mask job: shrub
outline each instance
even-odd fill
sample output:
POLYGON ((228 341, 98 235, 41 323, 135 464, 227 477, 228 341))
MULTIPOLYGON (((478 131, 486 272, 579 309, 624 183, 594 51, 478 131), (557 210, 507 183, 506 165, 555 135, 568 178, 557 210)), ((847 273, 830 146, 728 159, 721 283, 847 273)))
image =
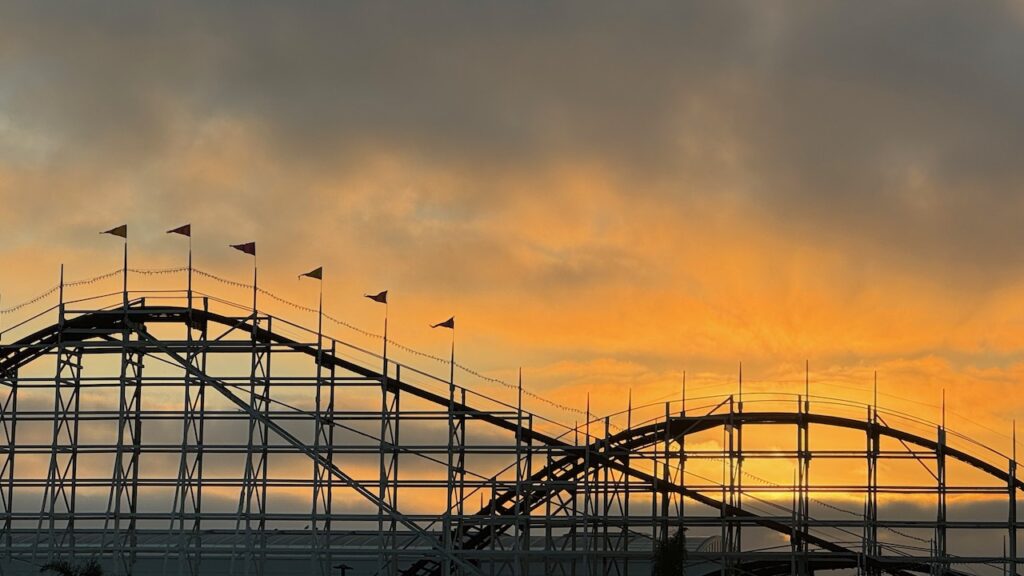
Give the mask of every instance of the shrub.
POLYGON ((652 576, 683 576, 687 556, 685 532, 686 528, 680 527, 670 538, 656 544, 652 576))
POLYGON ((61 560, 49 563, 41 567, 40 572, 51 572, 61 576, 103 576, 102 566, 94 559, 81 564, 73 564, 66 560, 61 560))

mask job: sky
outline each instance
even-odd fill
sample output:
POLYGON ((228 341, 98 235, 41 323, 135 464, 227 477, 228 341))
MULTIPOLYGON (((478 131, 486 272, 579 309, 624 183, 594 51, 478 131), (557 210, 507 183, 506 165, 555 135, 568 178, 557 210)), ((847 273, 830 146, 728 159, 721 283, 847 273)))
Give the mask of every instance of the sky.
MULTIPOLYGON (((449 340, 427 325, 457 316, 459 362, 510 382, 521 366, 527 389, 578 409, 590 393, 595 414, 622 410, 630 388, 637 403, 677 398, 684 369, 691 389, 723 394, 736 390, 741 361, 746 391, 802 391, 806 361, 814 394, 866 400, 877 370, 882 403, 935 420, 945 389, 951 421, 1009 450, 1010 423, 1024 408, 1018 389, 1024 372, 1024 161, 1024 8, 1013 2, 910 1, 890 4, 826 2, 498 3, 156 2, 10 2, 0 5, 0 280, 4 308, 55 285, 62 262, 69 278, 89 278, 120 267, 120 244, 97 232, 128 223, 132 267, 183 266, 186 244, 163 231, 191 221, 196 267, 229 279, 247 280, 252 262, 226 245, 257 241, 261 287, 312 306, 316 288, 295 275, 323 265, 326 311, 366 330, 378 330, 381 312, 360 295, 390 289, 392 337, 429 354, 447 355, 449 340)), ((335 325, 339 338, 360 337, 335 325)))

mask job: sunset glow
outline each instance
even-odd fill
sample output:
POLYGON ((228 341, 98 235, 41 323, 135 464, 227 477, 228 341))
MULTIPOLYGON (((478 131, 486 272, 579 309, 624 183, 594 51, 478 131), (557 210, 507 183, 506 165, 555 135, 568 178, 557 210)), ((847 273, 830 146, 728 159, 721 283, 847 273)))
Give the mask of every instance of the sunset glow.
MULTIPOLYGON (((450 333, 430 326, 456 316, 457 382, 482 398, 514 404, 520 369, 527 408, 550 433, 585 424, 588 406, 598 438, 607 414, 619 429, 680 412, 684 377, 689 410, 703 410, 731 397, 748 409, 794 410, 803 402, 860 420, 875 401, 908 429, 932 439, 943 422, 964 450, 983 444, 987 458, 1014 458, 1014 422, 1024 411, 1024 194, 1024 73, 1024 10, 1016 3, 924 3, 740 2, 554 5, 466 3, 421 4, 165 3, 11 3, 0 11, 0 331, 56 305, 58 293, 18 308, 58 284, 62 265, 66 282, 115 273, 92 284, 66 287, 65 300, 122 292, 122 241, 99 232, 127 223, 129 291, 185 290, 192 247, 195 292, 250 306, 253 262, 259 269, 259 309, 316 332, 319 283, 298 275, 321 266, 326 335, 380 353, 383 309, 363 296, 388 289, 389 357, 438 377, 437 394, 447 394, 450 333), (228 246, 253 241, 260 247, 255 259, 228 246), (166 231, 186 223, 192 225, 190 240, 166 231)), ((750 459, 748 482, 787 486, 795 476, 795 459, 750 459)), ((885 464, 879 473, 893 482, 936 482, 930 468, 910 459, 885 464)), ((796 449, 792 428, 765 429, 744 439, 765 453, 796 449)), ((815 429, 812 448, 864 449, 864 433, 815 429)), ((854 482, 843 463, 815 462, 814 481, 831 486, 854 482)), ((935 494, 882 495, 888 510, 932 506, 935 494)), ((822 501, 864 510, 864 495, 838 490, 814 494, 822 501)), ((440 497, 426 490, 409 495, 408 511, 433 514, 440 497)), ((724 440, 721 427, 689 441, 691 450, 721 451, 724 440)), ((951 508, 983 509, 997 496, 949 494, 951 508)), ((697 461, 689 471, 722 482, 722 462, 697 461)), ((352 461, 349 472, 374 482, 378 461, 352 461)), ((792 492, 765 488, 760 498, 790 507, 792 492)), ((963 482, 992 482, 965 465, 949 473, 963 482)), ((47 460, 26 460, 19 472, 46 478, 47 460)), ((309 490, 284 486, 278 502, 304 502, 309 490)), ((10 344, 53 318, 4 333, 1 344, 10 344)), ((149 399, 151 409, 180 409, 177 395, 149 399)), ((211 488, 210 501, 236 502, 237 490, 211 488)), ((370 505, 343 490, 336 498, 358 511, 370 505)), ((300 405, 310 398, 300 389, 281 396, 300 405)), ((380 399, 350 401, 361 409, 379 410, 380 399)), ((425 467, 421 474, 444 481, 446 469, 425 467)), ((25 435, 48 444, 50 430, 25 435)), ((98 460, 82 474, 109 469, 98 460)))

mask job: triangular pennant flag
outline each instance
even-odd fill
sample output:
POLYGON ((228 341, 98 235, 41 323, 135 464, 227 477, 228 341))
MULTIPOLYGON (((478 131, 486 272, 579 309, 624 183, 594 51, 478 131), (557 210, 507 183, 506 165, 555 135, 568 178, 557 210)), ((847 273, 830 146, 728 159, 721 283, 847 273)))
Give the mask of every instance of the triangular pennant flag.
POLYGON ((445 328, 454 329, 455 327, 455 320, 454 316, 445 321, 432 325, 432 328, 436 328, 441 327, 445 328))
POLYGON ((179 234, 184 236, 191 237, 191 225, 187 224, 167 231, 168 234, 174 233, 175 234, 179 234))
POLYGON ((126 239, 127 237, 127 225, 121 225, 106 231, 100 233, 103 234, 109 234, 120 237, 126 239))
POLYGON ((249 242, 249 243, 230 245, 230 247, 245 253, 255 256, 256 254, 256 242, 249 242))
POLYGON ((364 296, 376 302, 381 303, 388 303, 387 297, 389 291, 385 290, 375 294, 365 294, 364 296))
POLYGON ((324 279, 322 276, 323 270, 322 266, 303 274, 299 275, 299 278, 304 277, 308 277, 320 280, 324 279))

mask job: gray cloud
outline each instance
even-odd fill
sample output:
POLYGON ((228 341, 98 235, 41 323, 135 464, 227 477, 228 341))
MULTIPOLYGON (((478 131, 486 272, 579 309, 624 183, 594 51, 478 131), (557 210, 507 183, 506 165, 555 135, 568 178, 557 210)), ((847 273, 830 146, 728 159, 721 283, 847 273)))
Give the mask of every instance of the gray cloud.
MULTIPOLYGON (((211 123, 223 119, 239 122, 262 146, 251 158, 251 179, 192 191, 237 222, 267 222, 283 210, 297 217, 316 175, 348 173, 381 151, 462 175, 462 187, 446 208, 459 204, 458 221, 500 213, 507 194, 533 194, 542 202, 548 190, 513 191, 493 184, 505 175, 540 172, 569 161, 601 165, 618 178, 622 195, 652 198, 682 212, 692 198, 729 192, 783 233, 840 246, 856 258, 879 259, 920 270, 938 279, 974 277, 974 282, 1000 282, 1021 262, 1020 150, 1024 149, 1022 16, 1008 3, 904 3, 899 5, 793 2, 769 8, 757 3, 651 4, 645 6, 446 3, 442 5, 291 3, 46 4, 14 2, 0 12, 0 110, 3 163, 51 171, 52 197, 4 198, 37 214, 55 198, 84 206, 123 201, 171 207, 181 201, 183 181, 160 179, 211 123)), ((297 233, 303 218, 278 218, 276 232, 297 233)))

